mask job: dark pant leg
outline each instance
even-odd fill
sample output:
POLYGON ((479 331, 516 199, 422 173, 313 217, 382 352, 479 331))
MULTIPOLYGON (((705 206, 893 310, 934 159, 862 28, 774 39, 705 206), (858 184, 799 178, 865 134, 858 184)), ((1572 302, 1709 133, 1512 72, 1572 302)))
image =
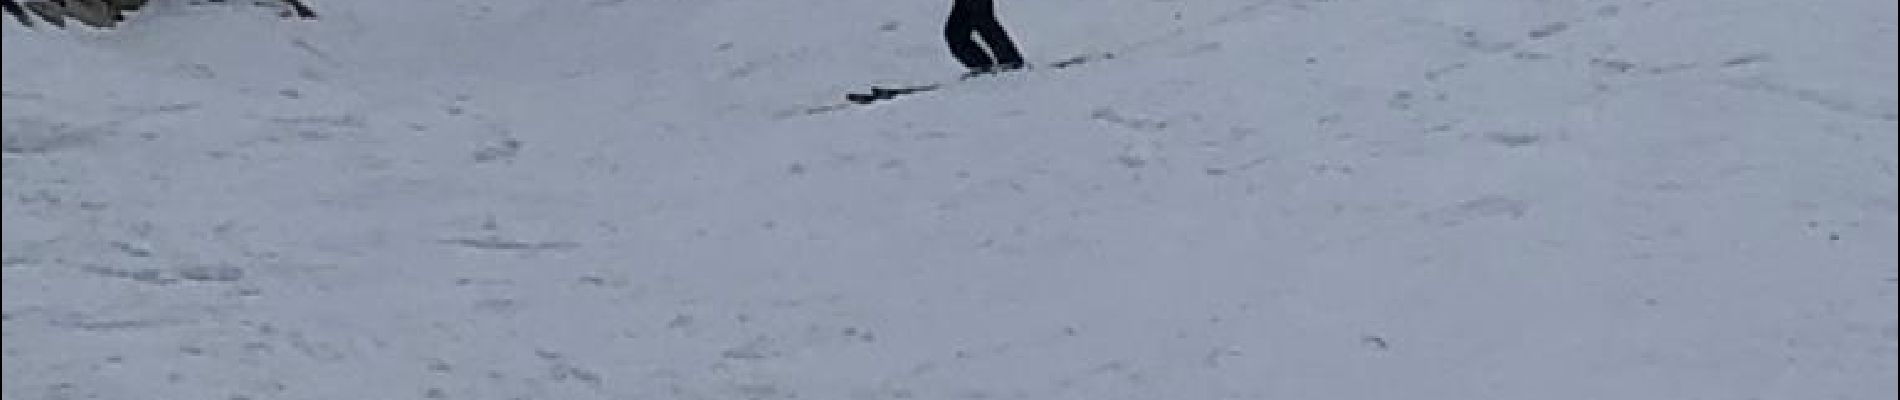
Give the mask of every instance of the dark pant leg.
POLYGON ((981 19, 960 1, 953 9, 944 30, 945 37, 952 54, 957 60, 967 68, 974 70, 991 66, 995 62, 976 40, 975 36, 981 28, 981 19))
POLYGON ((1023 57, 1003 27, 997 20, 993 14, 989 14, 977 28, 977 32, 983 39, 993 54, 997 66, 1008 68, 1021 68, 1024 63, 1023 57))
POLYGON ((15 19, 21 24, 25 26, 33 26, 32 20, 27 15, 23 8, 17 4, 14 0, 4 0, 0 2, 0 8, 4 8, 4 12, 15 19))

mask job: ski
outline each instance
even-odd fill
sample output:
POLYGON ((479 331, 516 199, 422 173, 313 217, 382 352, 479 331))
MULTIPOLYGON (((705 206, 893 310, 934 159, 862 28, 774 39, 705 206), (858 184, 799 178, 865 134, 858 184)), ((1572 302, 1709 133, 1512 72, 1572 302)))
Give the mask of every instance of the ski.
POLYGON ((1111 59, 1115 57, 1114 53, 1103 52, 1105 53, 1097 53, 1081 55, 1058 61, 1048 64, 1051 69, 1064 69, 1075 66, 1098 60, 1111 59))
MULTIPOLYGON (((957 83, 1000 74, 1025 71, 1031 68, 1020 68, 1002 71, 966 74, 952 81, 906 86, 872 86, 866 91, 845 93, 845 102, 810 107, 800 110, 793 110, 779 113, 780 118, 801 115, 816 115, 849 108, 874 104, 911 95, 935 91, 947 88, 957 83)), ((1096 61, 1115 58, 1115 53, 1102 52, 1079 55, 1043 64, 1038 68, 1054 70, 1066 69, 1096 61)))
POLYGON ((875 102, 894 98, 905 95, 935 90, 941 88, 941 84, 924 85, 892 88, 873 86, 870 91, 865 93, 848 93, 846 96, 847 101, 856 104, 869 104, 875 102))
MULTIPOLYGON (((935 83, 923 85, 894 87, 873 86, 868 92, 846 93, 846 99, 855 104, 868 104, 912 94, 927 92, 943 88, 946 83, 935 83)), ((1097 60, 1114 58, 1113 53, 1092 53, 1067 58, 1045 64, 1045 68, 1059 70, 1073 67, 1097 60)), ((957 81, 966 81, 1000 74, 1023 71, 1023 67, 1007 70, 965 74, 957 81)))

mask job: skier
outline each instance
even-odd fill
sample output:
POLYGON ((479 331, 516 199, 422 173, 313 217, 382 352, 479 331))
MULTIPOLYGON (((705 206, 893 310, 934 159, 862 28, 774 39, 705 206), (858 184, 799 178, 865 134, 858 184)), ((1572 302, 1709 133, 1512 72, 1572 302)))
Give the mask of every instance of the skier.
POLYGON ((944 31, 952 55, 969 70, 965 77, 1023 68, 1025 64, 1022 56, 995 16, 992 0, 955 0, 944 31), (978 44, 974 36, 980 36, 988 51, 978 44))
MULTIPOLYGON (((966 80, 974 77, 1006 71, 1023 69, 1028 67, 1019 51, 995 16, 993 0, 955 0, 944 29, 945 38, 952 55, 969 70, 959 78, 966 80)), ((945 87, 945 83, 933 83, 923 85, 896 87, 873 86, 868 93, 847 93, 845 97, 850 102, 856 104, 868 104, 905 95, 933 91, 945 87)), ((1065 68, 1094 59, 1086 56, 1056 62, 1049 65, 1057 69, 1065 68)), ((807 110, 808 115, 837 109, 843 106, 828 106, 807 110)))

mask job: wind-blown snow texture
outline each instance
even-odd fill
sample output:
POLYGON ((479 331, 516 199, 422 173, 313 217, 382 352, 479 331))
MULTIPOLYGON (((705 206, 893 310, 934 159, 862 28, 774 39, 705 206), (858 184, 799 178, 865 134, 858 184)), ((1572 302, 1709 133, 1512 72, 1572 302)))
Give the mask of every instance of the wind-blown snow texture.
POLYGON ((1896 395, 1896 2, 1881 0, 1166 0, 1002 0, 999 12, 1031 58, 1043 61, 1094 51, 1121 51, 1120 58, 1070 70, 1006 76, 881 105, 818 115, 782 115, 875 83, 927 82, 957 73, 938 35, 948 1, 820 0, 318 0, 319 22, 282 21, 251 6, 159 4, 118 32, 4 30, 4 399, 1890 399, 1896 395))

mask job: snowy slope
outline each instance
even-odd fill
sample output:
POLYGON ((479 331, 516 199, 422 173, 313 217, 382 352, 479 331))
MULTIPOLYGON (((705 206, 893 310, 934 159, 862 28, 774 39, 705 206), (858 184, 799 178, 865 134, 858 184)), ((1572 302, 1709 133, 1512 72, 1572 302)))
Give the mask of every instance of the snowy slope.
POLYGON ((281 21, 248 6, 158 4, 122 32, 4 31, 4 399, 1888 399, 1897 395, 1895 2, 1861 0, 1001 1, 1001 16, 1033 60, 1112 50, 1121 58, 1062 72, 1030 71, 873 107, 785 118, 873 82, 929 81, 956 74, 937 31, 948 1, 803 0, 316 0, 320 22, 281 21))

